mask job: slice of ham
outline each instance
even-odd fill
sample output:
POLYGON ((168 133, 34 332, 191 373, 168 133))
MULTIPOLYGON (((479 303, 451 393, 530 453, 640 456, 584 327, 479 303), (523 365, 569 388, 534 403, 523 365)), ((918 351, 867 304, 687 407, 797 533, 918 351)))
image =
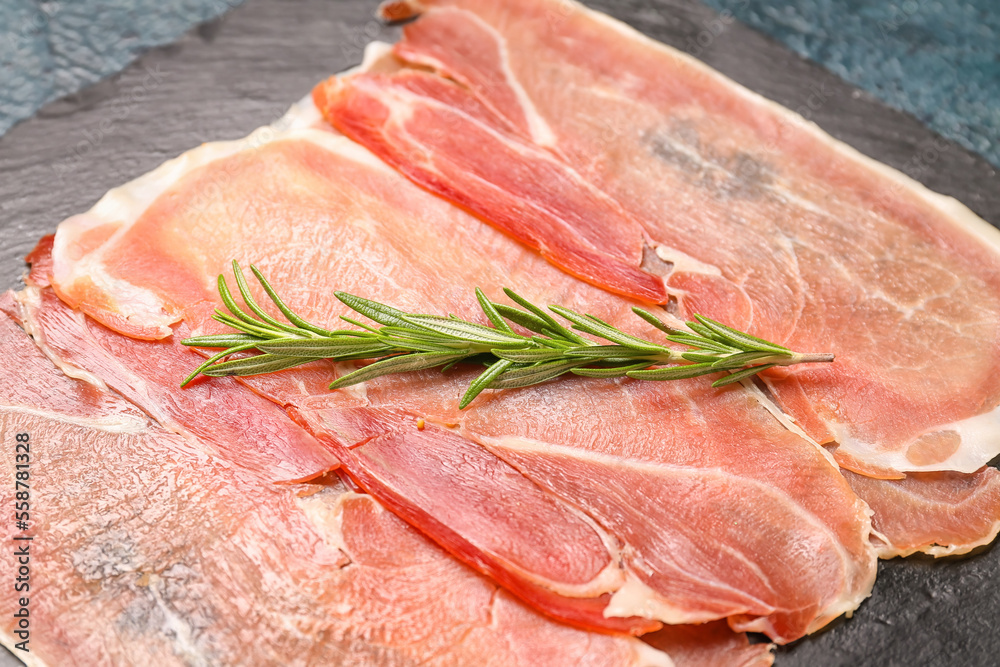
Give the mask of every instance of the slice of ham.
MULTIPOLYGON (((0 373, 0 428, 5 434, 29 433, 32 542, 13 542, 15 523, 6 521, 0 531, 5 543, 30 547, 30 654, 33 665, 76 663, 134 665, 248 664, 433 665, 564 665, 672 667, 669 655, 631 638, 588 633, 550 622, 456 561, 367 496, 352 491, 335 479, 295 487, 273 485, 253 467, 244 467, 237 442, 229 448, 165 430, 115 393, 63 375, 10 319, 0 315, 0 345, 8 354, 0 373)), ((1 603, 0 640, 10 648, 23 639, 15 634, 17 596, 5 595, 1 603)), ((737 654, 738 637, 714 644, 718 660, 737 654)), ((0 558, 0 575, 14 582, 16 558, 0 558)), ((15 447, 9 446, 0 455, 6 468, 14 471, 15 447)), ((0 501, 12 508, 14 484, 4 484, 0 501)), ((228 419, 235 424, 248 415, 233 413, 228 419)), ((678 643, 679 656, 689 650, 678 643)))
MULTIPOLYGON (((601 221, 601 234, 618 233, 621 243, 636 243, 640 235, 671 268, 664 280, 682 315, 700 312, 799 350, 836 352, 837 362, 769 373, 766 380, 779 405, 817 442, 837 442, 840 464, 871 477, 901 478, 906 471, 976 471, 1000 452, 1000 234, 964 207, 855 152, 796 115, 756 95, 692 59, 568 0, 432 0, 391 4, 395 13, 423 14, 407 26, 394 54, 419 69, 356 75, 323 83, 314 94, 328 120, 422 185, 457 202, 521 240, 525 232, 509 229, 508 218, 541 234, 560 228, 553 218, 579 230, 577 220, 601 221), (592 204, 596 187, 626 211, 617 217, 592 204), (574 195, 565 184, 585 181, 574 195), (456 164, 472 171, 456 176, 456 164)), ((606 284, 597 269, 573 273, 622 293, 622 286, 606 284)), ((558 246, 535 241, 558 266, 558 246)))
MULTIPOLYGON (((676 384, 570 381, 483 397, 483 407, 461 415, 454 410, 465 373, 413 375, 330 394, 307 368, 245 383, 284 407, 336 453, 346 471, 368 491, 462 560, 502 582, 508 589, 550 615, 587 627, 642 633, 662 622, 685 623, 727 618, 734 629, 767 631, 777 641, 789 641, 856 607, 870 590, 875 572, 867 507, 856 498, 823 451, 788 431, 741 386, 716 391, 699 381, 676 384), (418 415, 429 421, 423 432, 414 425, 418 415)), ((205 145, 133 183, 110 193, 90 212, 61 225, 53 247, 53 285, 70 304, 102 303, 88 312, 108 326, 137 338, 166 336, 181 318, 190 331, 216 331, 208 318, 216 304, 213 280, 232 258, 257 263, 290 305, 308 319, 329 323, 347 311, 332 295, 339 288, 411 310, 476 317, 475 285, 495 296, 506 284, 539 303, 558 303, 602 317, 644 336, 658 335, 628 311, 634 303, 568 277, 525 248, 438 198, 428 195, 348 139, 312 129, 293 129, 247 144, 205 145), (113 218, 116 232, 91 245, 88 230, 100 229, 113 218)))
POLYGON ((635 610, 609 617, 606 612, 613 600, 612 593, 622 588, 626 578, 615 539, 585 514, 562 499, 548 494, 512 466, 465 437, 435 426, 419 428, 413 417, 392 409, 355 408, 322 410, 311 407, 305 411, 292 407, 292 415, 334 450, 360 485, 376 494, 394 512, 433 537, 447 549, 551 616, 581 627, 638 634, 659 628, 658 617, 638 618, 635 610))
POLYGON ((338 127, 425 187, 454 201, 540 253, 565 271, 611 291, 654 303, 665 303, 668 297, 661 278, 641 270, 643 235, 639 224, 617 203, 548 153, 517 137, 474 98, 445 80, 420 72, 400 72, 389 76, 373 75, 382 84, 380 92, 391 90, 392 99, 353 91, 364 86, 369 79, 354 80, 349 94, 338 94, 336 78, 329 86, 316 88, 316 103, 325 110, 336 100, 343 102, 338 127), (429 109, 410 100, 435 100, 429 109), (388 125, 401 131, 391 134, 383 131, 388 125), (419 151, 424 157, 415 162, 410 158, 419 151), (468 145, 478 145, 478 151, 463 150, 468 145))
POLYGON ((725 623, 716 622, 699 625, 666 626, 661 630, 643 637, 644 641, 670 654, 677 667, 769 667, 774 663, 773 646, 765 643, 750 644, 745 635, 734 635, 725 623))
POLYGON ((203 444, 233 451, 230 458, 239 458, 243 465, 280 482, 305 480, 333 470, 339 465, 337 459, 308 433, 289 421, 280 407, 247 391, 232 379, 216 383, 198 383, 187 391, 178 391, 179 384, 203 359, 180 343, 185 331, 181 324, 175 337, 138 346, 62 304, 51 289, 46 288, 50 239, 44 239, 28 259, 34 263, 28 282, 32 285, 17 295, 17 304, 9 312, 23 322, 38 344, 68 375, 89 381, 101 388, 108 386, 142 409, 168 430, 198 438, 203 444), (243 415, 242 419, 234 420, 231 415, 243 415))
MULTIPOLYGON (((420 494, 440 493, 438 516, 444 515, 455 498, 466 500, 452 476, 471 456, 456 433, 476 443, 550 493, 583 510, 619 542, 625 577, 605 614, 635 613, 678 624, 727 617, 735 629, 764 632, 781 642, 810 627, 819 627, 858 602, 854 594, 873 573, 859 564, 871 556, 866 540, 845 539, 868 508, 846 494, 841 476, 827 474, 821 453, 782 428, 753 398, 739 391, 722 393, 693 383, 673 387, 625 382, 557 383, 532 391, 490 393, 459 414, 455 399, 475 374, 457 371, 446 379, 434 372, 382 379, 367 386, 363 402, 347 393, 326 394, 297 402, 296 416, 321 440, 349 445, 335 450, 349 471, 378 460, 387 472, 419 470, 420 494), (380 415, 378 428, 384 428, 388 411, 413 415, 398 429, 380 437, 357 426, 359 412, 380 415), (415 465, 414 451, 424 456, 434 441, 442 446, 441 458, 426 470, 415 465), (802 555, 792 564, 783 556, 791 551, 802 555), (426 422, 422 432, 414 425, 417 416, 426 422), (840 535, 839 544, 828 541, 831 534, 840 535), (827 602, 816 605, 817 594, 827 602)), ((362 481, 367 489, 417 481, 399 473, 391 480, 362 481)))
POLYGON ((978 547, 991 543, 1000 531, 1000 471, 990 466, 971 474, 945 472, 911 473, 903 480, 878 480, 844 471, 845 476, 853 489, 873 510, 873 534, 880 557, 889 558, 923 552, 937 557, 967 553, 978 547))

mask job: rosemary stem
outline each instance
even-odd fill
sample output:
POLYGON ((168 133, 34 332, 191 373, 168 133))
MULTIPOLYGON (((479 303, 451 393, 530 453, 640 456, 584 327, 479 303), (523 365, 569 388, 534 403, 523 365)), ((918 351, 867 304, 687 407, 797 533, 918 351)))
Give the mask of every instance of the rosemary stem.
POLYGON ((237 332, 203 336, 182 340, 185 345, 224 349, 199 365, 183 382, 182 387, 200 374, 248 376, 275 372, 320 359, 372 362, 330 384, 331 390, 371 380, 384 375, 441 367, 445 370, 461 360, 485 364, 486 368, 471 384, 459 403, 463 409, 485 389, 510 389, 534 385, 568 374, 597 378, 629 378, 654 381, 677 380, 713 375, 715 388, 735 383, 772 367, 834 361, 831 353, 799 353, 696 314, 685 331, 666 325, 649 311, 633 307, 635 314, 665 334, 667 342, 689 348, 681 350, 636 337, 596 317, 551 304, 546 311, 506 288, 504 292, 519 308, 490 301, 480 289, 475 294, 491 327, 451 316, 409 314, 384 304, 341 292, 334 294, 345 305, 374 322, 372 326, 341 316, 359 329, 327 330, 305 321, 288 307, 254 266, 251 272, 290 324, 277 322, 254 301, 238 264, 233 264, 238 290, 250 314, 237 304, 222 275, 218 281, 220 296, 230 315, 218 309, 212 318, 237 332), (231 358, 235 353, 255 350, 261 354, 231 358), (516 333, 515 324, 530 333, 516 333), (553 314, 569 323, 560 325, 553 314))
POLYGON ((834 361, 835 357, 834 353, 796 353, 792 356, 780 361, 771 362, 780 365, 793 365, 801 363, 828 363, 834 361))

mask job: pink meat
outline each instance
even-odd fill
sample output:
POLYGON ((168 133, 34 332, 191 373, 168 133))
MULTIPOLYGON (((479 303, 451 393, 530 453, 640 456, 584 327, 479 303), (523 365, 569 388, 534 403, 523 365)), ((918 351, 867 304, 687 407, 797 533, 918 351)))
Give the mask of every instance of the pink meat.
MULTIPOLYGON (((568 0, 433 0, 391 4, 423 15, 407 26, 394 54, 421 69, 337 78, 319 86, 314 95, 328 120, 421 185, 456 202, 520 240, 529 230, 546 238, 530 242, 559 267, 567 265, 557 243, 575 236, 560 229, 563 223, 582 235, 597 233, 633 244, 640 234, 672 267, 664 279, 682 314, 701 312, 799 350, 836 352, 838 363, 770 373, 766 380, 779 405, 817 442, 838 444, 837 458, 844 467, 875 477, 900 478, 905 471, 976 471, 1000 452, 1000 234, 968 210, 840 144, 798 116, 759 97, 693 60, 568 0), (623 209, 619 214, 595 202, 595 188, 623 209)), ((586 271, 575 265, 570 272, 605 288, 643 298, 605 277, 611 263, 586 271)))
MULTIPOLYGON (((11 437, 0 455, 6 471, 0 503, 14 507, 15 433, 29 434, 31 542, 16 542, 14 521, 5 521, 0 533, 6 545, 30 545, 29 590, 0 600, 0 639, 10 648, 19 641, 14 613, 20 596, 28 598, 31 664, 148 665, 214 664, 511 666, 580 664, 595 667, 669 667, 668 656, 634 639, 582 632, 545 619, 456 561, 367 496, 351 491, 334 477, 303 485, 274 485, 252 465, 245 468, 238 441, 223 447, 189 433, 169 433, 115 393, 63 375, 7 317, 0 315, 0 345, 8 354, 0 371, 0 430, 11 437)), ((0 576, 14 582, 16 559, 0 558, 0 576)), ((724 661, 731 649, 719 643, 716 655, 724 661)), ((220 421, 238 422, 248 415, 233 413, 220 421)))
POLYGON ((963 554, 994 541, 1000 529, 1000 471, 990 466, 971 474, 945 472, 911 473, 903 480, 878 480, 844 471, 845 476, 853 489, 873 510, 873 531, 880 557, 889 558, 921 552, 937 556, 963 554))
MULTIPOLYGON (((481 406, 460 415, 454 408, 467 372, 418 374, 330 394, 309 368, 245 383, 282 406, 337 455, 346 471, 369 492, 465 562, 494 577, 514 593, 554 617, 587 627, 643 632, 659 624, 728 619, 733 628, 765 631, 778 641, 789 641, 856 607, 869 592, 875 572, 874 553, 868 542, 868 512, 821 450, 785 429, 751 393, 738 386, 716 391, 700 380, 675 384, 574 380, 482 397, 481 406), (421 415, 430 423, 423 432, 413 425, 421 415)), ((480 317, 472 290, 479 285, 495 298, 501 286, 511 286, 538 303, 557 303, 592 313, 647 337, 659 335, 628 311, 634 303, 578 281, 443 200, 427 194, 341 136, 300 130, 241 151, 220 154, 224 147, 207 145, 180 159, 190 167, 163 178, 162 193, 113 223, 117 230, 95 245, 85 239, 107 223, 101 206, 61 225, 54 244, 53 285, 70 304, 103 303, 93 316, 131 336, 213 330, 207 317, 215 306, 214 278, 232 258, 257 263, 292 307, 313 321, 331 323, 347 310, 331 295, 339 288, 410 310, 480 317)))
POLYGON ((765 643, 750 644, 745 635, 734 635, 724 623, 717 622, 700 625, 666 626, 660 631, 644 636, 643 640, 656 647, 669 653, 676 667, 769 667, 774 663, 773 646, 765 643))
MULTIPOLYGON (((26 322, 37 343, 72 376, 84 368, 88 376, 106 384, 143 410, 168 430, 179 433, 190 433, 205 445, 214 445, 218 450, 235 449, 231 457, 275 481, 295 481, 315 477, 339 467, 337 459, 305 431, 289 421, 280 407, 247 391, 233 380, 211 383, 200 382, 185 392, 176 391, 180 383, 202 360, 193 350, 180 345, 183 329, 174 337, 140 346, 64 306, 50 289, 34 286, 19 294, 17 306, 11 314, 26 322), (243 415, 238 421, 232 415, 243 415)), ((37 261, 30 281, 42 275, 37 261)))

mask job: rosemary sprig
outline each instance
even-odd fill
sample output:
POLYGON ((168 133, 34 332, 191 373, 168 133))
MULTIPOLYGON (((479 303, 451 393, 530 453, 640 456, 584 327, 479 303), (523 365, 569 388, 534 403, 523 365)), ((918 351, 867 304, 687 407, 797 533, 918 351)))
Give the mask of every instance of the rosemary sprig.
POLYGON ((238 262, 232 262, 239 292, 249 314, 237 304, 222 274, 218 279, 218 291, 228 313, 217 309, 212 318, 237 332, 195 337, 182 341, 183 345, 223 349, 200 365, 181 383, 185 386, 200 374, 208 376, 247 376, 275 372, 320 359, 375 361, 330 383, 330 389, 342 388, 386 375, 441 366, 443 371, 462 361, 479 362, 487 366, 461 397, 460 408, 465 408, 484 390, 531 386, 567 374, 603 378, 624 377, 664 381, 727 372, 712 384, 718 388, 776 366, 833 361, 833 354, 803 354, 739 331, 697 314, 686 330, 671 327, 646 310, 632 308, 639 317, 666 334, 666 341, 689 349, 676 349, 632 336, 598 318, 558 306, 548 306, 550 313, 505 287, 504 292, 519 308, 490 301, 478 287, 475 294, 491 327, 456 318, 406 313, 386 305, 339 291, 334 294, 342 303, 380 326, 370 326, 346 317, 340 318, 359 328, 330 330, 308 323, 294 313, 281 299, 256 267, 249 269, 289 324, 276 320, 255 302, 238 262), (552 313, 569 322, 569 329, 554 318, 552 313), (233 357, 236 353, 257 351, 254 355, 233 357), (528 335, 518 333, 512 324, 527 331, 528 335))

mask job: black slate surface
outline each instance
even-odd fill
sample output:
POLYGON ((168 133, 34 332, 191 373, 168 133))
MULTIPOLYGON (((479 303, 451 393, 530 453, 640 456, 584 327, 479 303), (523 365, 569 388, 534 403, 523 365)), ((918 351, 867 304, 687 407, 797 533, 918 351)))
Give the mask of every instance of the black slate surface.
MULTIPOLYGON (((66 216, 87 210, 105 191, 204 141, 240 138, 256 127, 273 121, 323 77, 359 62, 364 44, 376 38, 392 41, 396 33, 372 20, 373 0, 253 0, 221 19, 197 28, 173 46, 153 50, 119 76, 45 107, 37 117, 14 128, 0 142, 0 286, 16 286, 24 267, 20 257, 66 216)), ((994 225, 1000 222, 1000 178, 990 164, 928 131, 911 117, 889 109, 769 39, 741 25, 719 20, 714 13, 690 0, 597 0, 587 3, 624 21, 649 35, 693 54, 741 83, 811 118, 834 136, 920 180, 933 189, 957 197, 994 225)), ((874 594, 850 619, 778 652, 778 667, 972 665, 994 665, 1000 663, 1000 550, 992 548, 971 557, 936 562, 920 558, 882 562, 874 594)), ((36 638, 46 629, 35 627, 36 638)))

